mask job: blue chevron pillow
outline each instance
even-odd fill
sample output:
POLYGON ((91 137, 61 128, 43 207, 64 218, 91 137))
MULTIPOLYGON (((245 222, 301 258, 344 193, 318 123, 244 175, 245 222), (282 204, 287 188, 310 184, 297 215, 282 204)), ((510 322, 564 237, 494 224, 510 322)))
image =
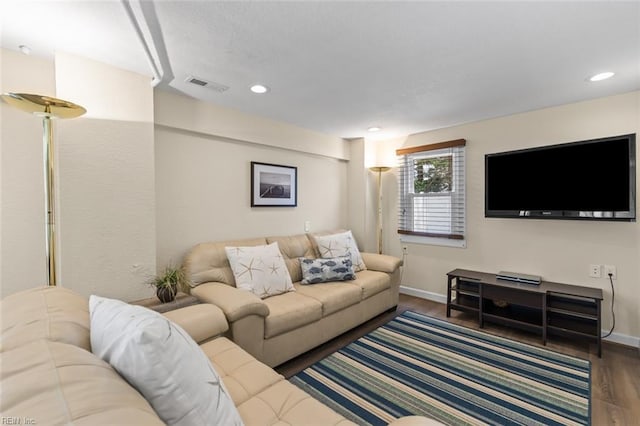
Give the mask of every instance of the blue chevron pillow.
POLYGON ((312 284, 324 282, 352 280, 356 279, 351 259, 347 256, 342 257, 312 259, 306 258, 299 258, 303 277, 301 284, 312 284))

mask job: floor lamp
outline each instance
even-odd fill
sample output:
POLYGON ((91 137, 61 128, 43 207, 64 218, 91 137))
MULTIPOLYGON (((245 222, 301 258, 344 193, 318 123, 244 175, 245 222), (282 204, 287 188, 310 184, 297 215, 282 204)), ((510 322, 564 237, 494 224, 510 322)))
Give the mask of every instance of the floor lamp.
POLYGON ((45 203, 45 227, 47 274, 47 286, 56 286, 55 225, 55 196, 54 173, 54 148, 52 118, 76 118, 86 113, 86 109, 73 103, 58 99, 41 95, 17 93, 7 93, 0 96, 8 104, 19 109, 43 118, 43 152, 45 203))
POLYGON ((377 166, 368 168, 373 172, 378 172, 378 208, 377 227, 377 231, 378 253, 382 255, 383 243, 383 232, 382 197, 382 186, 381 177, 383 172, 389 171, 392 167, 380 166, 377 166))

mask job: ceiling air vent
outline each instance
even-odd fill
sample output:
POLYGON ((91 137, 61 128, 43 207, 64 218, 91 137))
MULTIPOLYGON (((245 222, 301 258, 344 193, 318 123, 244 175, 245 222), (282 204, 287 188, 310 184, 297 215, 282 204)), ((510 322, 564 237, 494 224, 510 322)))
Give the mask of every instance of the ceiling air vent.
POLYGON ((224 85, 219 83, 211 82, 207 81, 203 79, 192 76, 188 76, 185 81, 185 82, 210 89, 220 93, 224 92, 229 89, 229 86, 224 85))

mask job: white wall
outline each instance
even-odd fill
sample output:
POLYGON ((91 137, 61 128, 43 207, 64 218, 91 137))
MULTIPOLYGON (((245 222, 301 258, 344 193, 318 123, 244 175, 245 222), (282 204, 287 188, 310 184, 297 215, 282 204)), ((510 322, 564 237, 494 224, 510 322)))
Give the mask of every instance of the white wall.
MULTIPOLYGON (((88 111, 84 117, 55 123, 59 170, 57 177, 60 284, 86 295, 94 293, 129 300, 148 296, 153 292, 142 284, 148 276, 170 261, 179 262, 187 248, 202 241, 304 232, 304 221, 310 221, 312 231, 345 227, 347 223, 347 173, 348 145, 341 139, 193 100, 186 97, 158 92, 158 126, 154 131, 154 94, 149 84, 150 78, 75 56, 58 53, 54 63, 2 50, 2 91, 33 92, 55 96, 83 105, 88 111), (297 166, 299 183, 298 208, 249 208, 249 164, 251 160, 297 166)), ((42 126, 40 120, 2 104, 2 223, 2 295, 44 284, 45 269, 42 159, 42 126)))
POLYGON ((377 207, 377 183, 376 176, 368 170, 367 145, 366 141, 362 138, 349 141, 350 157, 348 168, 348 227, 352 231, 361 251, 378 252, 376 233, 377 207))
POLYGON ((76 56, 58 53, 55 59, 57 93, 59 97, 78 103, 87 109, 87 115, 74 120, 60 121, 59 161, 61 274, 62 285, 86 295, 95 294, 129 300, 148 296, 151 290, 142 284, 156 269, 154 162, 153 94, 149 77, 76 56))
POLYGON ((281 123, 275 122, 166 92, 156 92, 156 130, 155 134, 157 242, 157 263, 159 268, 169 263, 179 264, 188 249, 200 242, 304 233, 304 221, 310 221, 312 231, 340 228, 347 225, 347 162, 341 159, 349 156, 342 140, 281 123), (250 208, 250 161, 287 165, 298 167, 298 207, 250 208), (323 151, 328 155, 317 155, 323 151))
POLYGON ((157 90, 155 110, 156 123, 165 127, 190 131, 210 135, 215 135, 230 139, 318 155, 345 160, 349 160, 349 150, 343 139, 336 137, 254 115, 204 102, 194 102, 193 98, 157 90))
MULTIPOLYGON (((150 78, 92 61, 59 53, 53 62, 2 49, 2 90, 50 95, 83 105, 89 111, 85 116, 71 120, 54 120, 56 158, 57 213, 59 284, 87 295, 94 293, 129 300, 147 296, 150 290, 141 283, 148 277, 142 271, 155 272, 155 230, 153 136, 153 92, 149 84, 150 78), (133 271, 132 263, 140 264, 140 271, 133 271)), ((1 295, 5 295, 36 286, 45 284, 44 192, 42 157, 42 120, 2 104, 2 184, 1 295)))
MULTIPOLYGON (((402 146, 408 147, 461 138, 467 139, 467 231, 468 245, 466 249, 410 244, 402 284, 426 292, 445 295, 446 273, 456 268, 472 269, 489 272, 504 270, 541 275, 545 280, 602 288, 605 295, 603 307, 603 328, 608 329, 612 321, 609 309, 611 294, 608 278, 595 279, 588 276, 588 264, 611 264, 617 266, 615 310, 617 339, 624 340, 625 336, 640 337, 640 227, 639 223, 522 219, 497 219, 484 217, 484 154, 496 152, 630 133, 640 133, 640 91, 468 124, 409 136, 402 146)), ((385 235, 388 252, 400 256, 403 251, 394 227, 397 222, 397 180, 394 174, 385 175, 384 189, 389 195, 385 210, 385 223, 390 224, 385 235)))
MULTIPOLYGON (((46 284, 45 230, 42 132, 42 119, 9 106, 5 102, 0 102, 0 204, 1 208, 0 217, 0 295, 4 296, 20 290, 46 284)), ((55 96, 55 82, 52 62, 24 55, 10 50, 0 49, 0 92, 34 93, 55 96)))

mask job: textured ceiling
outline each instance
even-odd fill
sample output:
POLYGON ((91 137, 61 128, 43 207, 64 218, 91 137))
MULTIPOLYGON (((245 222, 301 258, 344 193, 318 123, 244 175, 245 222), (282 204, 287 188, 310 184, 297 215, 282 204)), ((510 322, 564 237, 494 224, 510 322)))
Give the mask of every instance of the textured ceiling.
MULTIPOLYGON (((159 90, 176 90, 206 101, 342 137, 364 137, 368 126, 382 126, 379 137, 390 137, 640 89, 640 2, 480 2, 309 2, 130 1, 163 74, 159 90), (225 93, 191 85, 183 81, 190 75, 230 87, 225 93), (605 70, 616 71, 616 77, 596 84, 586 80, 589 76, 605 70), (247 88, 258 81, 272 88, 267 95, 253 95, 247 88)), ((121 1, 2 1, 2 46, 11 50, 24 43, 33 49, 33 55, 51 56, 56 49, 81 55, 151 76, 151 68, 121 1)))

